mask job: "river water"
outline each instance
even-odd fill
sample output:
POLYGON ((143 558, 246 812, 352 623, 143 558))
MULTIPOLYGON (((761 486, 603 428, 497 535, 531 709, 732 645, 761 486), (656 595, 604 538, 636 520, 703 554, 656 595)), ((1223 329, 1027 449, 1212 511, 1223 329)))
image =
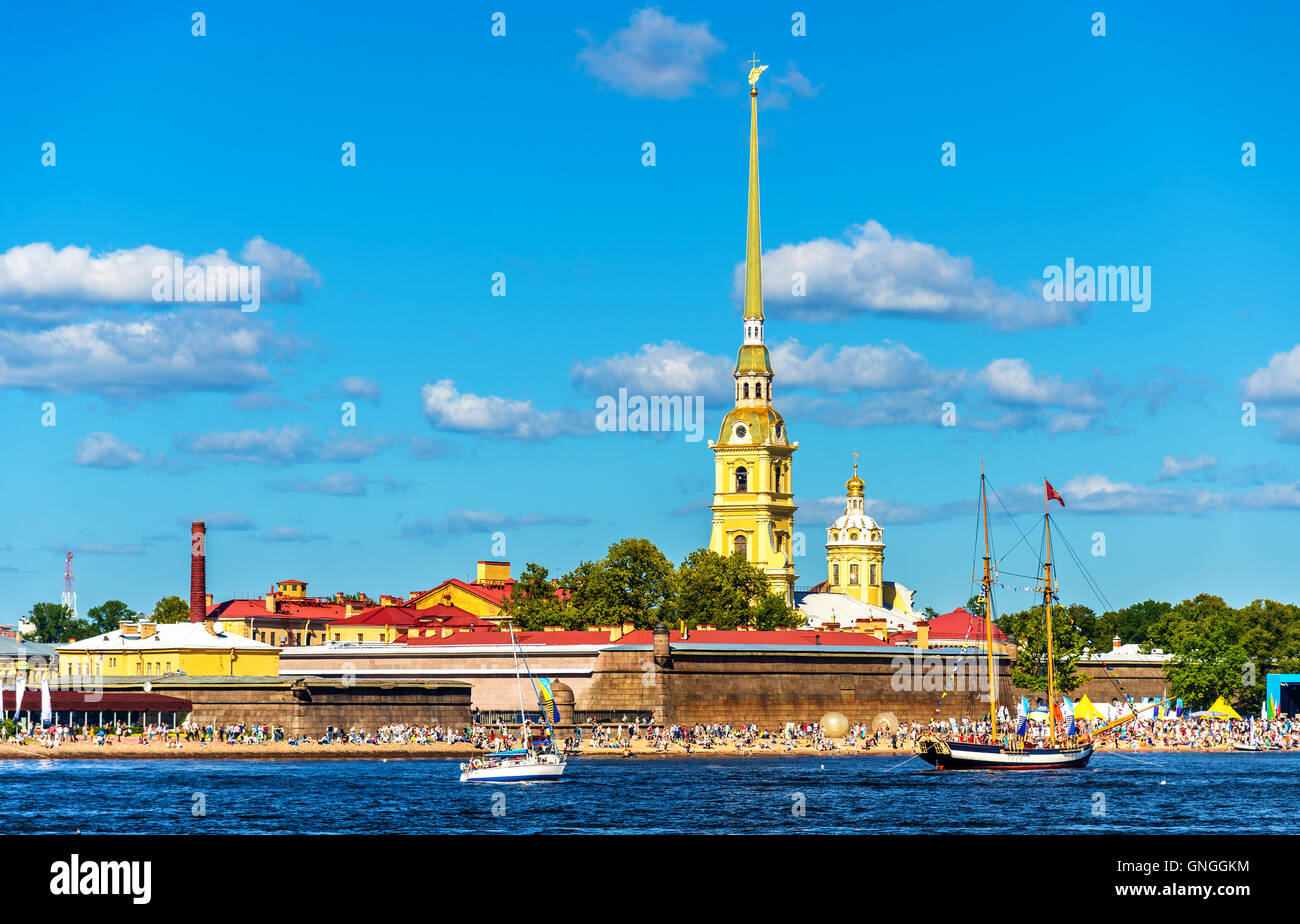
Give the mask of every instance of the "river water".
POLYGON ((1096 755, 1084 771, 936 772, 904 752, 894 757, 605 758, 573 760, 561 781, 518 784, 459 784, 458 761, 442 759, 289 760, 0 760, 0 824, 7 833, 212 833, 217 834, 476 833, 1300 833, 1296 794, 1300 776, 1300 753, 1096 755))

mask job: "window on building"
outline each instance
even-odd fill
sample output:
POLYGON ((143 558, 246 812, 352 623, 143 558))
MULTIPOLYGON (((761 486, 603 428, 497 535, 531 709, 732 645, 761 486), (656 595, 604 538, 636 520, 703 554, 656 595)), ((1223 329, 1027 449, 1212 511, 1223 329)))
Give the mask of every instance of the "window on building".
POLYGON ((877 565, 873 562, 870 566, 870 583, 874 586, 877 582, 877 565))
POLYGON ((832 568, 832 584, 838 586, 840 582, 839 566, 836 562, 832 568))
POLYGON ((780 463, 773 464, 773 471, 774 491, 779 493, 781 490, 781 481, 782 475, 780 463))
POLYGON ((294 632, 294 645, 301 645, 301 632, 294 632))
POLYGON ((743 466, 736 468, 736 492, 748 492, 748 476, 747 469, 743 466))
POLYGON ((735 538, 733 547, 736 554, 738 554, 748 562, 747 547, 747 539, 744 535, 740 535, 735 538))
POLYGON ((341 634, 336 632, 334 635, 334 641, 341 641, 341 634))
POLYGON ((850 565, 850 579, 849 581, 850 585, 859 585, 859 576, 858 565, 855 563, 850 565))
POLYGON ((742 394, 744 398, 749 398, 749 384, 745 382, 742 386, 742 394))
POLYGON ((755 398, 762 398, 762 383, 755 383, 755 398))
POLYGON ((856 541, 858 538, 858 533, 855 531, 851 531, 848 537, 850 541, 856 541))

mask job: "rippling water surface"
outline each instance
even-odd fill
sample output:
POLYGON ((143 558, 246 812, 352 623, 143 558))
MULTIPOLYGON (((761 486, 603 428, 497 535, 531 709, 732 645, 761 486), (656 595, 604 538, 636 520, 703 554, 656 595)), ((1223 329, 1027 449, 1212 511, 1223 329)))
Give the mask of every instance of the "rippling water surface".
POLYGON ((560 783, 460 784, 457 760, 307 760, 303 761, 185 760, 0 761, 0 826, 13 833, 648 833, 1300 833, 1296 783, 1300 783, 1300 753, 1220 754, 1097 755, 1085 771, 938 773, 903 753, 897 757, 791 757, 574 760, 560 783), (201 795, 207 815, 195 818, 196 793, 201 795), (803 817, 794 811, 802 796, 803 817))

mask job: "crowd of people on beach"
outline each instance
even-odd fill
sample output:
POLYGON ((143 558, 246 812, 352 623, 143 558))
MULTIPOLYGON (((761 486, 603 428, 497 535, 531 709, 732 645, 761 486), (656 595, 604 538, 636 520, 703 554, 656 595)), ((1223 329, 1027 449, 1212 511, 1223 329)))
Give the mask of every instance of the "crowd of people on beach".
MULTIPOLYGON (((911 751, 922 734, 940 732, 952 740, 986 744, 994 740, 989 720, 959 720, 851 725, 841 737, 832 737, 820 724, 790 722, 779 728, 763 729, 754 723, 656 724, 646 717, 624 717, 623 721, 575 725, 558 746, 567 751, 622 751, 626 757, 647 749, 658 754, 691 754, 699 752, 786 753, 802 750, 834 752, 857 751, 911 751)), ((290 734, 279 725, 247 723, 221 725, 186 722, 176 726, 157 724, 129 727, 121 723, 106 726, 50 725, 0 729, 0 741, 51 749, 86 741, 100 747, 123 742, 168 748, 223 746, 258 746, 283 742, 291 746, 365 746, 464 745, 491 752, 521 748, 545 736, 546 726, 477 723, 468 726, 389 724, 373 729, 328 727, 322 735, 290 734)), ((1224 750, 1229 749, 1300 750, 1300 718, 1244 720, 1184 716, 1138 719, 1096 737, 1100 723, 1078 722, 1075 731, 1078 740, 1093 740, 1099 748, 1130 749, 1224 750)), ((1047 746, 1050 732, 1046 723, 1029 723, 1024 747, 1047 746)), ((1007 739, 1012 730, 1007 725, 997 730, 997 740, 1007 739)))

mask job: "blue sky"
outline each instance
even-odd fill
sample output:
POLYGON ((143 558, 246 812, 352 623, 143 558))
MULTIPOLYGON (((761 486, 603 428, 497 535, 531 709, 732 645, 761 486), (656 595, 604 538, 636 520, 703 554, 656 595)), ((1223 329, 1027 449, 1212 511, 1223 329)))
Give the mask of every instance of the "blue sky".
MULTIPOLYGON (((505 10, 506 35, 491 35, 494 7, 204 4, 206 36, 191 35, 193 4, 120 9, 68 3, 0 11, 0 54, 10 86, 0 148, 0 394, 8 514, 0 527, 4 623, 60 592, 63 550, 75 550, 81 608, 115 597, 144 610, 165 593, 187 594, 189 520, 209 521, 209 590, 219 599, 259 593, 284 576, 309 580, 312 592, 402 593, 470 572, 503 531, 506 558, 565 571, 625 535, 647 535, 675 560, 708 541, 712 454, 680 433, 595 432, 595 402, 602 394, 703 395, 712 439, 741 335, 734 276, 744 253, 748 57, 771 64, 759 85, 767 337, 776 361, 776 402, 800 448, 795 457, 801 585, 824 578, 823 542, 855 450, 888 545, 885 573, 942 611, 968 596, 979 459, 1024 528, 1040 510, 1044 475, 1066 495, 1057 522, 1114 604, 1215 592, 1238 604, 1263 596, 1300 600, 1294 557, 1300 499, 1300 343, 1292 293, 1300 207, 1295 166, 1296 10, 1285 4, 1229 14, 1216 5, 1106 4, 1106 35, 1092 35, 1092 4, 802 6, 807 35, 793 36, 790 4, 527 5, 505 10), (226 304, 153 302, 149 271, 170 259, 260 267, 264 303, 253 313, 226 304), (1043 301, 1043 271, 1065 263, 1151 267, 1150 309, 1043 301), (807 295, 790 296, 791 273, 806 274, 807 295), (355 402, 356 427, 341 426, 342 402, 355 402), (343 143, 356 144, 356 167, 341 165, 343 143), (943 403, 956 406, 957 426, 941 426, 943 403), (956 166, 941 165, 943 143, 956 144, 956 166), (493 273, 505 273, 506 296, 492 296, 493 273), (1105 533, 1106 555, 1089 556, 1096 532, 1105 533), (1243 166, 1243 143, 1254 143, 1257 166, 1243 166)), ((1065 597, 1096 603, 1067 567, 1065 597)), ((998 547, 1014 545, 1016 529, 995 517, 998 547)))

